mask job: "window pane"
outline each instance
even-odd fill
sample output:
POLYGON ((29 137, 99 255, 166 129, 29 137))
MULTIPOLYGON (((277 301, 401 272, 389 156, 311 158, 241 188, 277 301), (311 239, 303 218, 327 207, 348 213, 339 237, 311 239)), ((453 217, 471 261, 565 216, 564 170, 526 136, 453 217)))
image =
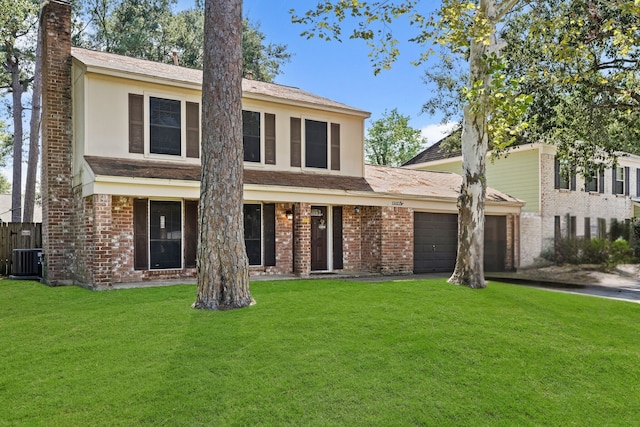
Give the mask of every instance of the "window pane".
POLYGON ((310 120, 305 120, 305 165, 308 167, 322 168, 327 169, 327 133, 327 124, 328 123, 310 120))
POLYGON ((591 176, 587 177, 586 186, 585 190, 588 192, 598 192, 598 172, 596 171, 591 171, 591 176))
POLYGON ((244 156, 244 161, 255 162, 261 162, 260 149, 260 112, 243 111, 243 134, 244 156))
POLYGON ((150 212, 150 263, 152 269, 181 268, 182 225, 181 202, 163 201, 151 201, 149 206, 150 212))
POLYGON ((181 155, 181 102, 177 100, 172 100, 150 97, 150 152, 158 154, 181 155))
POLYGON ((246 250, 250 265, 262 265, 261 254, 261 205, 257 204, 244 204, 244 233, 246 250))
POLYGON ((624 168, 620 167, 616 167, 616 180, 614 184, 615 184, 615 194, 623 194, 625 193, 624 188, 625 176, 624 172, 625 172, 624 168))

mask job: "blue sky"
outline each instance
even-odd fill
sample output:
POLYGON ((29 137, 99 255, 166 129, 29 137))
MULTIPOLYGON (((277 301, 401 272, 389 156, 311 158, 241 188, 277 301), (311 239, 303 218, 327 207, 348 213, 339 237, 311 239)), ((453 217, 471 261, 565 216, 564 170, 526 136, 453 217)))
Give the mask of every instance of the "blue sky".
MULTIPOLYGON (((300 15, 318 3, 314 0, 244 0, 242 13, 252 21, 259 24, 268 41, 288 45, 288 50, 293 56, 291 62, 282 67, 283 73, 276 78, 276 83, 292 86, 371 112, 371 120, 379 119, 386 110, 397 108, 400 113, 411 117, 411 127, 422 129, 432 142, 444 136, 438 126, 441 118, 419 113, 429 94, 430 88, 422 81, 425 65, 417 67, 409 64, 421 54, 418 47, 408 42, 400 43, 401 56, 390 70, 385 70, 375 77, 373 73, 373 68, 368 56, 369 48, 363 41, 346 39, 341 42, 307 39, 299 35, 306 27, 292 23, 289 11, 293 7, 300 15)), ((397 29, 398 33, 407 39, 412 35, 407 24, 397 29)), ((178 8, 192 7, 195 1, 178 0, 178 8)), ((433 0, 434 6, 440 3, 433 0)))

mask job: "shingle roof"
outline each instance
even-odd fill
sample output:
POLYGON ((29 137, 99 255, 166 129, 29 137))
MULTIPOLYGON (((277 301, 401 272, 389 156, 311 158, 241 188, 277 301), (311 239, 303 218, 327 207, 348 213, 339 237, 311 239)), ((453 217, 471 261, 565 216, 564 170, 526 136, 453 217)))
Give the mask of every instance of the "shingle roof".
MULTIPOLYGON (((411 196, 422 196, 428 198, 448 198, 457 200, 462 182, 462 177, 457 174, 447 172, 427 171, 367 165, 366 170, 366 178, 373 191, 379 193, 393 194, 411 196)), ((518 199, 492 188, 487 188, 486 201, 500 202, 523 203, 518 199)))
MULTIPOLYGON (((200 87, 202 83, 202 71, 199 70, 108 53, 73 47, 71 56, 94 72, 115 73, 125 73, 131 78, 144 80, 150 78, 161 79, 170 82, 193 85, 200 87)), ((342 110, 364 117, 369 117, 370 113, 324 97, 293 87, 253 80, 243 79, 242 83, 243 97, 267 97, 284 101, 289 103, 296 102, 324 108, 330 108, 342 110)))
POLYGON ((403 164, 402 166, 408 166, 443 159, 461 156, 461 151, 459 150, 449 152, 444 150, 441 150, 442 144, 450 138, 454 138, 460 136, 460 131, 455 131, 434 144, 427 148, 411 159, 403 164))
MULTIPOLYGON (((400 197, 407 196, 441 199, 457 200, 462 179, 459 175, 445 172, 422 171, 390 167, 366 165, 364 178, 347 176, 266 170, 244 169, 244 183, 257 185, 350 191, 366 193, 368 192, 400 197)), ((95 175, 131 178, 143 178, 200 181, 201 165, 184 165, 167 162, 85 156, 86 161, 95 175)), ((522 203, 518 199, 488 187, 486 200, 495 202, 522 203)))
MULTIPOLYGON (((201 176, 201 165, 188 165, 165 162, 89 156, 84 156, 95 175, 134 178, 169 179, 174 180, 199 181, 201 176)), ((314 174, 278 171, 244 169, 244 183, 271 186, 299 187, 306 188, 333 189, 348 191, 373 191, 364 178, 335 175, 314 174)))

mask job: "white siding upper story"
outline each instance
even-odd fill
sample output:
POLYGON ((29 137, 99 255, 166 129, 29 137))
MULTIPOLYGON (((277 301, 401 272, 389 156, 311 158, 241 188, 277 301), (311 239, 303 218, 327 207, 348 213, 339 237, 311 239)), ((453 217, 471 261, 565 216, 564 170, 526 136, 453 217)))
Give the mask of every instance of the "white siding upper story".
MULTIPOLYGON (((72 52, 73 60, 72 86, 74 141, 74 185, 92 186, 93 177, 83 161, 84 156, 92 156, 168 162, 199 165, 200 158, 186 156, 187 126, 186 103, 201 103, 201 72, 165 64, 160 64, 114 55, 74 48, 72 52), (150 112, 152 99, 168 100, 179 109, 174 118, 180 117, 176 131, 181 133, 181 146, 178 154, 154 154, 150 148, 150 112), (144 152, 132 153, 129 148, 130 120, 129 98, 131 94, 141 96, 144 112, 144 152)), ((364 120, 369 117, 369 113, 291 87, 243 80, 243 109, 259 116, 260 145, 258 161, 245 161, 245 168, 363 177, 364 173, 364 120), (306 128, 314 125, 327 129, 323 136, 326 152, 326 160, 323 166, 308 166, 305 160, 309 144, 306 140, 306 128), (267 136, 265 132, 266 114, 275 121, 275 164, 267 164, 265 157, 267 136), (291 156, 292 138, 292 118, 300 122, 300 166, 292 166, 291 156), (338 142, 339 152, 331 146, 338 142)))

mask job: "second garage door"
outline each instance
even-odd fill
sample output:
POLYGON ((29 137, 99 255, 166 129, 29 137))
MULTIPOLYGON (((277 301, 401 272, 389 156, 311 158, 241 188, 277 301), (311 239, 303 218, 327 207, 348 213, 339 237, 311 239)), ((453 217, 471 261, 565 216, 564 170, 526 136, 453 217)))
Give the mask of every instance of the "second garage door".
MULTIPOLYGON (((414 215, 414 273, 453 272, 455 266, 457 250, 457 214, 441 214, 417 212, 414 215)), ((485 216, 485 254, 484 267, 485 271, 504 271, 506 250, 506 218, 502 216, 485 216)))

